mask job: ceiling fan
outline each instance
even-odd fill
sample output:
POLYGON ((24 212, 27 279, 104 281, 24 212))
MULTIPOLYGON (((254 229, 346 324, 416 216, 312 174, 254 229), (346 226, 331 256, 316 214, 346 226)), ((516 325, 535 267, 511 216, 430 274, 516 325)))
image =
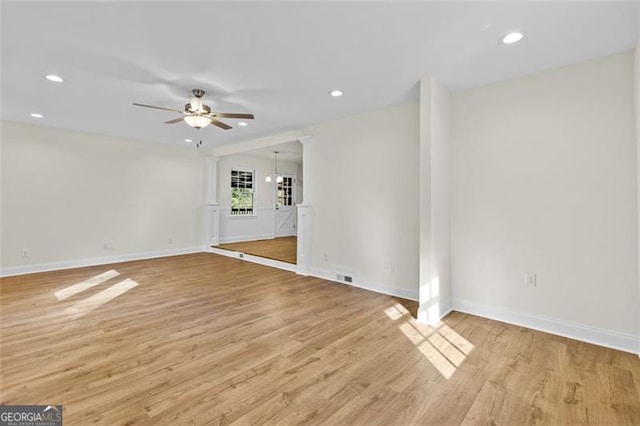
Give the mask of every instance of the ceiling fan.
POLYGON ((232 113, 212 112, 209 106, 203 103, 202 98, 205 92, 201 89, 192 89, 193 95, 185 106, 184 110, 179 110, 136 103, 132 105, 174 112, 182 114, 182 117, 166 121, 165 124, 174 124, 184 120, 188 125, 197 129, 204 128, 211 124, 226 130, 233 128, 225 123, 217 119, 221 118, 244 119, 254 119, 254 114, 238 113, 232 113))

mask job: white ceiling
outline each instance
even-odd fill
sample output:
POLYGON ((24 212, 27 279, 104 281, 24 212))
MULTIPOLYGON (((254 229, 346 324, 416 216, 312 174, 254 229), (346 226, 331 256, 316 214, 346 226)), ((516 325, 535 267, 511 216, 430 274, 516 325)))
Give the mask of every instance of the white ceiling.
POLYGON ((2 24, 2 119, 33 123, 134 139, 187 145, 183 139, 201 140, 209 148, 298 128, 417 99, 419 78, 432 74, 453 91, 507 79, 632 48, 637 38, 638 4, 629 2, 421 3, 378 2, 230 3, 174 2, 21 2, 5 2, 1 4, 2 24), (162 122, 175 117, 172 113, 131 106, 135 102, 182 109, 192 88, 204 88, 206 102, 219 112, 253 112, 257 118, 245 128, 235 126, 235 120, 226 120, 235 127, 228 132, 213 126, 197 131, 184 124, 166 125, 162 122), (527 35, 517 46, 499 45, 499 36, 516 28, 527 35), (49 83, 43 75, 56 72, 67 80, 61 84, 49 83), (330 98, 326 92, 335 87, 345 90, 342 98, 330 98), (36 120, 28 117, 30 112, 42 112, 46 118, 36 120))

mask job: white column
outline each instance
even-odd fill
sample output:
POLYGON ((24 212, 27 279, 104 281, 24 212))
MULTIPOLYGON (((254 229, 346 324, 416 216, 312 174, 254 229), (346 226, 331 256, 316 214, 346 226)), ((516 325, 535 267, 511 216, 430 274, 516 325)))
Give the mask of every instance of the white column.
POLYGON ((206 192, 205 205, 217 205, 217 165, 220 159, 219 157, 207 156, 206 159, 206 192))
POLYGON ((430 158, 431 154, 431 100, 432 96, 431 89, 431 79, 425 78, 420 81, 420 92, 419 163, 419 299, 418 320, 427 323, 434 322, 434 319, 429 317, 430 307, 435 302, 430 295, 431 267, 431 220, 430 216, 431 196, 430 176, 431 162, 430 158))
POLYGON ((313 142, 313 136, 302 136, 297 139, 302 143, 303 147, 303 205, 311 205, 312 202, 311 197, 311 175, 312 163, 311 159, 313 142))
POLYGON ((297 205, 298 224, 297 247, 297 266, 296 273, 303 275, 309 275, 311 271, 311 246, 312 224, 312 217, 313 211, 311 206, 306 204, 297 205))
POLYGON ((204 205, 204 213, 205 223, 204 227, 205 235, 205 251, 207 251, 213 246, 217 246, 219 243, 219 226, 220 228, 219 219, 220 213, 218 205, 204 205))
POLYGON ((449 206, 450 142, 450 96, 446 89, 431 78, 423 78, 420 85, 420 174, 419 179, 420 205, 420 233, 419 238, 420 250, 420 304, 418 312, 418 320, 431 324, 438 322, 451 308, 450 259, 450 210, 449 206))
POLYGON ((303 275, 309 275, 311 270, 311 254, 312 224, 313 212, 311 204, 312 200, 311 193, 311 186, 312 180, 311 176, 312 162, 311 156, 312 152, 313 140, 313 136, 304 136, 297 139, 303 144, 303 203, 297 205, 297 222, 298 226, 297 241, 297 273, 303 275))
MULTIPOLYGON (((638 253, 639 275, 640 278, 640 38, 639 38, 636 45, 635 54, 634 74, 635 86, 635 91, 634 95, 635 99, 636 140, 636 146, 637 160, 636 164, 637 182, 637 200, 638 232, 638 253)), ((637 328, 638 342, 638 355, 640 355, 640 315, 639 315, 637 328)), ((640 280, 639 278, 638 289, 638 307, 637 312, 640 312, 640 280)), ((638 18, 638 23, 640 26, 640 9, 639 7, 638 18)))
POLYGON ((204 207, 204 215, 205 249, 208 250, 211 246, 219 245, 219 222, 220 210, 217 201, 217 165, 220 159, 219 157, 207 156, 205 161, 206 171, 206 191, 204 207))

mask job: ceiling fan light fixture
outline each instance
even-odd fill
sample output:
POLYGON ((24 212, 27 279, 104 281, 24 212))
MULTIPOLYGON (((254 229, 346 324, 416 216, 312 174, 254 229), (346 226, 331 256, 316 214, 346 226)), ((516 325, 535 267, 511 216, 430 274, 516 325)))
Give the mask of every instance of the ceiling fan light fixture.
MULTIPOLYGON (((231 118, 232 119, 254 119, 254 115, 249 113, 236 113, 212 112, 210 106, 203 103, 202 98, 204 91, 199 89, 192 90, 193 96, 189 98, 189 102, 185 104, 184 109, 180 110, 158 106, 136 103, 132 104, 136 106, 171 112, 181 114, 178 118, 171 119, 165 122, 165 124, 176 124, 183 121, 191 127, 198 129, 213 125, 227 131, 233 127, 219 119, 231 118)), ((241 127, 244 124, 240 123, 241 127)))
POLYGON ((198 129, 206 127, 211 124, 211 119, 207 117, 196 115, 188 115, 184 117, 184 121, 190 126, 195 128, 198 129))
POLYGON ((244 127, 248 125, 248 123, 247 122, 241 121, 237 123, 239 125, 237 126, 244 127))

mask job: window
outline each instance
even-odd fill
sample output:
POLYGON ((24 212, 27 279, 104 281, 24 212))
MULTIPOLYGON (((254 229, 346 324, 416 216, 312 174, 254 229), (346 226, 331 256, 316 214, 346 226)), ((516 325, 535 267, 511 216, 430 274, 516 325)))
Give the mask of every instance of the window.
POLYGON ((277 206, 293 206, 293 191, 294 181, 293 177, 282 176, 282 182, 279 182, 277 188, 277 206))
POLYGON ((231 215, 252 215, 254 211, 254 189, 253 185, 254 179, 254 172, 250 171, 231 170, 231 215))

